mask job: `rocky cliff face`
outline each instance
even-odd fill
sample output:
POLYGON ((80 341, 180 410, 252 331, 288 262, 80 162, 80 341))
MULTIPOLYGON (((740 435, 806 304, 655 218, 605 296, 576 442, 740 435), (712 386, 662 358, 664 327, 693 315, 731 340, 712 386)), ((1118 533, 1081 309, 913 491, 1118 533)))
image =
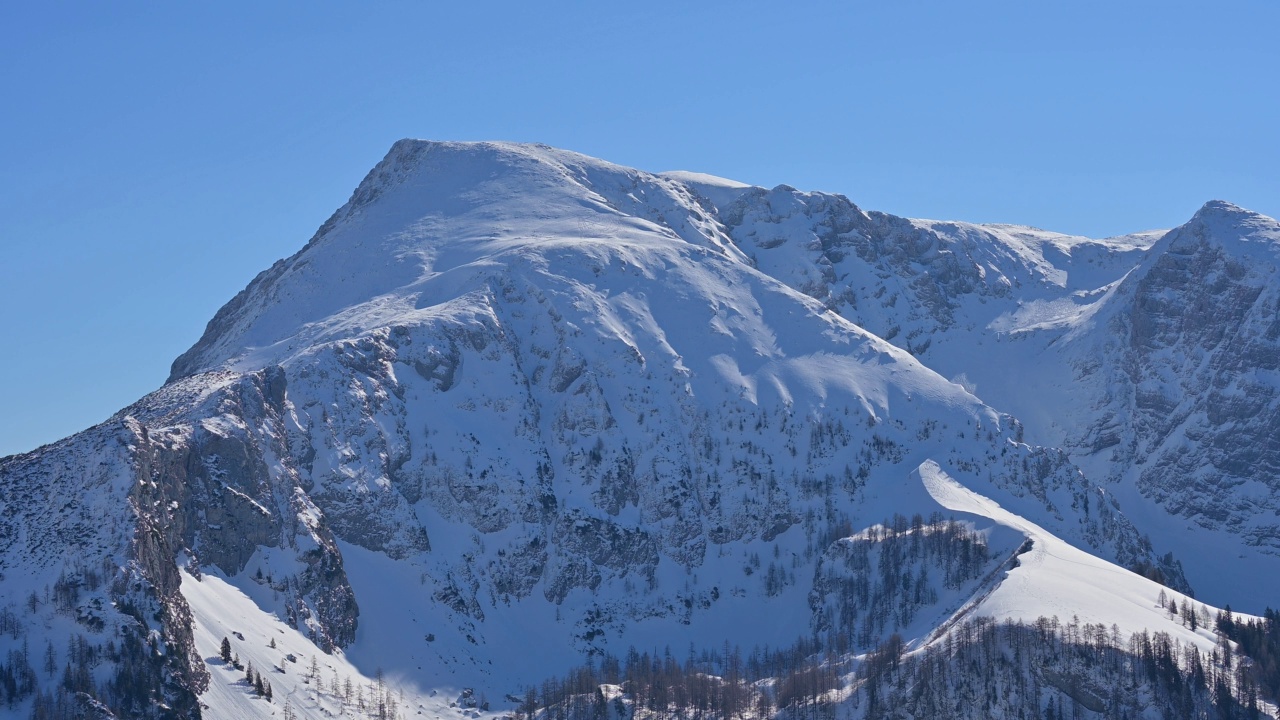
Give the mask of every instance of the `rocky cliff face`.
POLYGON ((212 567, 231 577, 243 572, 254 555, 264 549, 285 548, 297 557, 294 571, 272 581, 284 595, 283 610, 293 625, 305 628, 319 646, 330 649, 352 642, 359 612, 342 568, 342 558, 328 524, 317 521, 315 507, 304 491, 305 480, 298 464, 306 459, 306 450, 296 457, 290 450, 286 380, 281 368, 273 367, 239 376, 218 375, 197 409, 177 406, 187 417, 156 417, 176 409, 166 404, 175 399, 165 390, 131 409, 124 422, 138 428, 139 440, 135 452, 150 482, 142 483, 137 502, 148 520, 165 529, 169 557, 186 554, 194 567, 212 567))
POLYGON ((829 309, 931 363, 930 344, 951 334, 973 336, 996 316, 985 307, 1006 309, 1017 303, 1069 296, 1078 291, 1092 291, 1123 276, 1138 252, 1155 239, 1146 234, 1102 242, 1024 227, 913 220, 858 208, 845 197, 780 186, 771 190, 753 188, 738 190, 731 199, 723 198, 714 211, 732 239, 762 271, 823 302, 829 309))
POLYGON ((1274 221, 1219 201, 1206 205, 1190 223, 1171 232, 1158 246, 1159 253, 1134 277, 1112 322, 1120 363, 1123 430, 1114 433, 1117 475, 1134 466, 1139 490, 1173 514, 1188 517, 1207 527, 1235 527, 1249 544, 1280 549, 1277 473, 1280 468, 1280 405, 1280 291, 1275 272, 1280 263, 1280 228, 1274 221))

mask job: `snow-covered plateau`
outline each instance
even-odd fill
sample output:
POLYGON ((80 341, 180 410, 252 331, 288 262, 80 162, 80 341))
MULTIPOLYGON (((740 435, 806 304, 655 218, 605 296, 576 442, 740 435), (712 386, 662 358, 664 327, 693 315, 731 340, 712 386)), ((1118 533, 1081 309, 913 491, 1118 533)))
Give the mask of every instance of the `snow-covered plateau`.
POLYGON ((401 140, 302 249, 263 272, 220 310, 162 387, 97 427, 0 463, 0 712, 17 717, 331 718, 341 717, 581 719, 825 717, 1274 717, 1280 558, 1280 223, 1224 202, 1209 202, 1182 227, 1097 240, 1023 227, 907 219, 861 209, 841 195, 761 188, 693 172, 648 173, 540 145, 401 140))

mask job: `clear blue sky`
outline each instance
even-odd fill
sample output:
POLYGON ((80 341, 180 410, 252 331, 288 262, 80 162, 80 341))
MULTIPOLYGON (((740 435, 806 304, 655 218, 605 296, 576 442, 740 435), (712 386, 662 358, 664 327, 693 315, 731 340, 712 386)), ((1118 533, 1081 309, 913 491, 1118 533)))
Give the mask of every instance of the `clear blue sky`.
POLYGON ((197 339, 211 315, 259 271, 300 247, 398 137, 542 141, 648 170, 693 169, 769 186, 780 183, 844 193, 863 207, 912 216, 1014 222, 1097 236, 1180 224, 1208 199, 1220 197, 1274 216, 1280 213, 1280 2, 912 2, 752 3, 336 3, 2 3, 0 20, 0 455, 30 449, 96 423, 162 383, 172 359, 197 339))

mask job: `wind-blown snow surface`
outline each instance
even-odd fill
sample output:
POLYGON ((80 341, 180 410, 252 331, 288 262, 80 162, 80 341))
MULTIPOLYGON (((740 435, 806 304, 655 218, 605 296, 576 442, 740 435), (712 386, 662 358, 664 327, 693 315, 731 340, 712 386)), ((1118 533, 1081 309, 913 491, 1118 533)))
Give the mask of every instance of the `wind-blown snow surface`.
POLYGON ((1126 633, 1141 629, 1166 632, 1183 643, 1195 646, 1207 653, 1213 651, 1217 638, 1209 628, 1192 630, 1176 618, 1171 619, 1157 600, 1162 593, 1180 603, 1187 601, 1187 597, 1072 546, 1030 521, 1007 511, 997 503, 961 485, 931 460, 917 468, 916 475, 934 499, 949 510, 990 521, 1015 531, 1031 543, 1019 553, 1017 565, 986 594, 976 598, 966 612, 992 617, 998 620, 1033 620, 1041 617, 1078 618, 1080 623, 1119 627, 1126 633))
MULTIPOLYGON (((367 683, 380 667, 407 707, 442 717, 469 687, 505 709, 505 696, 598 653, 667 646, 783 645, 829 627, 842 602, 831 585, 893 516, 967 513, 988 540, 993 565, 973 569, 901 614, 920 643, 971 611, 1030 620, 1055 606, 1047 587, 1085 616, 1134 630, 1172 625, 1155 605, 1155 586, 1111 564, 1146 564, 1182 582, 1158 504, 1122 477, 1102 490, 1060 451, 1024 440, 1073 437, 1094 415, 1082 399, 1056 436, 1035 382, 1009 369, 1033 367, 1045 334, 1082 336, 1112 310, 1158 235, 1092 241, 1027 228, 913 221, 861 210, 840 196, 757 188, 695 173, 649 174, 543 146, 400 141, 302 251, 265 271, 216 315, 198 344, 175 361, 169 384, 103 425, 33 454, 0 460, 3 507, 67 505, 55 515, 0 516, 5 578, 66 575, 87 588, 82 569, 64 567, 59 556, 72 549, 113 570, 119 582, 78 598, 107 607, 146 602, 164 617, 167 678, 198 696, 212 717, 269 714, 291 692, 300 715, 341 710, 274 650, 309 658, 324 649, 324 671, 367 683), (218 641, 233 630, 242 656, 281 668, 274 706, 252 697, 216 656, 218 641), (102 505, 122 516, 109 529, 48 545, 67 521, 102 505), (986 388, 1037 420, 1027 427, 978 399, 986 388), (1127 492, 1146 513, 1136 528, 1115 498, 1127 492), (1005 576, 1003 568, 1028 537, 1034 545, 1005 576)), ((1 603, 20 606, 29 588, 6 578, 1 603)), ((862 650, 892 629, 866 624, 862 650)), ((1067 384, 1045 367, 1045 398, 1067 384)), ((43 608, 50 627, 68 610, 43 608)))

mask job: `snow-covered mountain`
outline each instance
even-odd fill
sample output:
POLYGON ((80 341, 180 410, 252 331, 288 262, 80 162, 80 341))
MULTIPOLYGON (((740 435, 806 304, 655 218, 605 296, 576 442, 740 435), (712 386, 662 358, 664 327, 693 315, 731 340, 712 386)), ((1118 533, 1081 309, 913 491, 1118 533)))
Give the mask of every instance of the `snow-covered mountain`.
POLYGON ((1031 228, 910 220, 860 211, 844 198, 783 188, 752 190, 763 202, 744 195, 723 214, 732 236, 768 273, 817 298, 848 319, 916 355, 925 364, 1025 423, 1027 441, 1064 449, 1091 479, 1115 495, 1156 545, 1180 558, 1190 583, 1211 601, 1261 607, 1280 594, 1280 574, 1258 571, 1274 562, 1280 537, 1277 509, 1280 424, 1278 365, 1280 329, 1280 223, 1221 201, 1209 202, 1180 228, 1099 240, 1063 236, 1031 228))
POLYGON ((850 658, 864 657, 896 632, 921 653, 976 618, 1029 622, 1056 615, 1130 634, 1159 631, 1208 657, 1220 641, 1201 626, 1216 610, 1187 599, 1192 591, 1257 612, 1280 587, 1271 510, 1275 485, 1277 293, 1275 221, 1213 202, 1179 230, 1094 241, 1026 228, 910 220, 863 211, 841 196, 757 188, 690 172, 650 174, 541 145, 399 141, 301 251, 266 270, 217 314, 198 343, 176 360, 167 385, 101 425, 31 453, 0 459, 0 612, 22 619, 6 638, 17 689, 0 700, 38 712, 59 702, 118 715, 249 717, 281 712, 312 718, 386 710, 440 717, 510 711, 525 690, 588 659, 644 648, 787 647, 803 637, 850 658), (275 689, 269 704, 220 655, 222 638, 275 689), (1166 612, 1168 600, 1191 609, 1190 619, 1166 612), (1222 567, 1235 583, 1214 583, 1222 567))

